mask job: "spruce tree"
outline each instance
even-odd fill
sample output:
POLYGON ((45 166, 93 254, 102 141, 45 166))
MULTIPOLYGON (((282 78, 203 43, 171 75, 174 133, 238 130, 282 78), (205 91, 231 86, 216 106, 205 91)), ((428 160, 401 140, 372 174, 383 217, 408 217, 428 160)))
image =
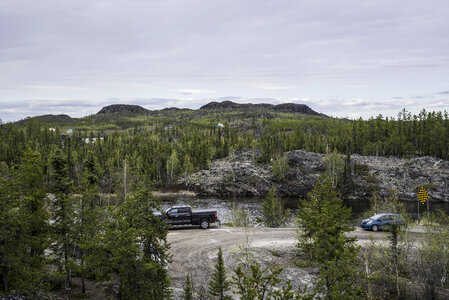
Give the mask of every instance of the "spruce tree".
POLYGON ((44 251, 49 245, 49 237, 48 214, 45 207, 46 195, 44 191, 43 163, 39 154, 27 148, 23 154, 22 161, 15 170, 9 168, 4 162, 0 163, 0 267, 0 291, 6 292, 15 291, 32 296, 34 296, 45 288, 43 284, 45 275, 45 261, 44 251))
POLYGON ((233 299, 229 296, 224 295, 230 288, 230 281, 226 277, 226 269, 224 264, 223 255, 221 247, 219 247, 217 262, 215 266, 211 281, 209 283, 209 294, 214 297, 221 300, 228 299, 233 299))
POLYGON ((191 300, 195 299, 193 295, 194 292, 193 287, 190 276, 191 275, 187 274, 185 283, 183 289, 182 299, 187 300, 191 300))
POLYGON ((337 297, 350 298, 355 298, 360 297, 360 288, 357 284, 358 280, 357 266, 357 262, 359 247, 355 245, 355 239, 346 237, 345 233, 354 230, 349 225, 349 219, 351 215, 351 210, 343 206, 341 199, 337 198, 336 193, 327 177, 319 179, 313 190, 308 195, 307 201, 302 199, 298 214, 298 222, 300 233, 298 246, 302 253, 306 254, 314 265, 315 263, 319 268, 319 275, 315 284, 318 292, 324 293, 326 299, 333 299, 337 297))
POLYGON ((0 162, 0 250, 0 293, 7 293, 13 290, 23 290, 20 284, 21 273, 24 269, 22 261, 23 256, 22 239, 22 226, 20 216, 17 209, 18 205, 18 198, 14 191, 12 171, 10 170, 5 162, 0 162))
POLYGON ((44 189, 44 167, 42 159, 39 153, 27 148, 24 152, 22 162, 17 171, 17 186, 20 192, 20 206, 21 222, 24 227, 23 238, 24 261, 23 262, 26 266, 26 271, 23 275, 22 281, 26 283, 30 290, 35 291, 39 290, 45 274, 44 266, 46 262, 44 254, 44 250, 48 248, 50 241, 49 213, 46 208, 46 204, 47 198, 44 189))
POLYGON ((240 299, 244 300, 248 300, 261 299, 259 300, 269 299, 276 294, 276 285, 282 281, 279 276, 283 269, 282 267, 267 268, 263 269, 260 264, 256 262, 246 266, 244 264, 240 263, 235 270, 235 275, 233 278, 233 282, 236 286, 237 290, 233 293, 239 295, 240 299))
POLYGON ((118 207, 112 207, 103 231, 100 244, 104 246, 102 255, 97 254, 98 259, 96 268, 101 271, 101 279, 108 280, 115 278, 118 282, 120 299, 166 299, 170 297, 170 282, 167 269, 170 258, 168 253, 169 245, 166 240, 168 231, 167 226, 161 219, 153 214, 154 210, 158 208, 158 203, 148 189, 148 183, 140 182, 132 194, 118 207))
POLYGON ((72 231, 74 224, 74 208, 72 199, 70 195, 72 188, 72 183, 69 178, 67 158, 63 153, 60 148, 54 147, 50 156, 51 164, 51 189, 55 196, 52 205, 52 218, 54 221, 52 225, 53 229, 53 238, 54 242, 52 246, 52 250, 58 257, 57 263, 62 276, 64 276, 65 290, 69 291, 70 279, 72 270, 73 262, 71 255, 72 251, 71 246, 73 243, 72 231))
POLYGON ((74 230, 75 244, 79 250, 79 264, 77 265, 78 271, 81 277, 81 291, 84 295, 86 292, 85 278, 92 270, 88 264, 93 254, 92 251, 96 248, 99 225, 101 218, 100 196, 98 189, 98 183, 100 174, 98 161, 91 150, 87 154, 86 158, 83 163, 83 171, 81 176, 79 191, 82 196, 77 199, 76 206, 76 220, 74 230))
POLYGON ((290 213, 288 209, 286 210, 283 206, 276 194, 276 190, 272 188, 266 196, 264 197, 262 205, 262 219, 265 226, 274 228, 283 227, 287 223, 290 213))

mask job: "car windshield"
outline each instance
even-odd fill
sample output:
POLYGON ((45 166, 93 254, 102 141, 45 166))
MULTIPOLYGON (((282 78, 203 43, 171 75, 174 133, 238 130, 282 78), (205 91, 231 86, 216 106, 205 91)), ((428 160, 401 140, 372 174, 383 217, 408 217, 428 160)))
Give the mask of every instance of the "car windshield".
POLYGON ((380 218, 386 214, 377 214, 371 217, 370 218, 370 219, 375 220, 380 218))

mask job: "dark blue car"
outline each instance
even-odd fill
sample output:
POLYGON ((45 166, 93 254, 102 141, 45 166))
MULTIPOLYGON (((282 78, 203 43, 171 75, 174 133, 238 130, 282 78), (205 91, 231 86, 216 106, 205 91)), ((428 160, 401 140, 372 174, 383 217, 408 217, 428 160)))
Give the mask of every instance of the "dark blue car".
POLYGON ((381 214, 377 214, 369 218, 362 221, 361 226, 362 228, 374 231, 376 231, 384 229, 388 229, 394 224, 404 226, 406 225, 406 221, 399 214, 383 213, 381 214))

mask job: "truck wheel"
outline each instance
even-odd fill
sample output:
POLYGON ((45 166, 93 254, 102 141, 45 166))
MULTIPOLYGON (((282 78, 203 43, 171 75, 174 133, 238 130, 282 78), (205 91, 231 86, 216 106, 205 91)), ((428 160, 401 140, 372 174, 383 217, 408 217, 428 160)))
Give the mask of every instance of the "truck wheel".
POLYGON ((205 229, 209 228, 209 224, 210 225, 208 220, 206 219, 201 219, 200 223, 200 227, 203 229, 205 229))
POLYGON ((378 226, 377 225, 373 225, 372 227, 372 231, 375 232, 379 231, 378 230, 378 226))

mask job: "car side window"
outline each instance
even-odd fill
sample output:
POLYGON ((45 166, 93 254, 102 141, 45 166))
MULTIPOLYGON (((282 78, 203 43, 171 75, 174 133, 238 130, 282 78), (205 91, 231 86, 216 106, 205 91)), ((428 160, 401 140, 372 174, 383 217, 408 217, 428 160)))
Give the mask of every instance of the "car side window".
POLYGON ((176 215, 178 213, 178 209, 173 209, 171 210, 170 210, 168 214, 171 215, 176 215))
POLYGON ((180 213, 188 214, 189 213, 189 209, 187 208, 180 208, 179 210, 179 214, 180 213))

